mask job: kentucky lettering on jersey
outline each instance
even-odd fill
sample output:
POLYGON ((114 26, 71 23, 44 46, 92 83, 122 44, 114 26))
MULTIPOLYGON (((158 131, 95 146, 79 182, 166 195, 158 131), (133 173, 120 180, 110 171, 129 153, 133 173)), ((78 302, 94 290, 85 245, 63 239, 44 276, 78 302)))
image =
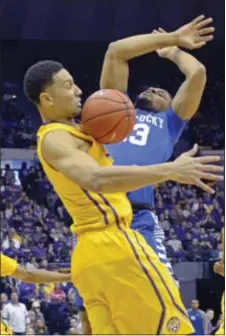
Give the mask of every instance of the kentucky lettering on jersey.
POLYGON ((162 128, 163 128, 164 120, 164 118, 154 115, 147 113, 146 115, 142 114, 137 114, 136 116, 137 122, 145 123, 149 123, 157 127, 162 128))

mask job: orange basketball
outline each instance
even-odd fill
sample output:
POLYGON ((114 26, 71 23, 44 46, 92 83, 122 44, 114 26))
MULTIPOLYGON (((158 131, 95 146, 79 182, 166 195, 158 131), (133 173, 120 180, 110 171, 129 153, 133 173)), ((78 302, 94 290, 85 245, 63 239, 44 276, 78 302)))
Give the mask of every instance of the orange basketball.
POLYGON ((84 133, 91 136, 100 143, 104 144, 117 143, 121 141, 128 136, 134 127, 136 115, 134 106, 129 97, 122 93, 116 90, 100 90, 91 95, 86 101, 82 109, 82 124, 84 133))

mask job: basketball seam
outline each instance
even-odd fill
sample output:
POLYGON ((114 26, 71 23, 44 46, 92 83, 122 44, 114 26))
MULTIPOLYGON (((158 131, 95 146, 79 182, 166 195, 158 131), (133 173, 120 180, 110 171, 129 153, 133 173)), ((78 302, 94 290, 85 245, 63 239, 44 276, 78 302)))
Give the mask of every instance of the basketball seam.
MULTIPOLYGON (((129 121, 129 111, 128 104, 126 104, 127 120, 128 121, 129 121)), ((128 132, 129 127, 129 123, 127 122, 127 129, 125 133, 124 137, 125 139, 125 137, 128 132)))
MULTIPOLYGON (((125 95, 125 97, 127 97, 127 101, 125 103, 127 104, 130 100, 130 98, 129 97, 124 94, 123 94, 124 96, 123 96, 121 96, 121 92, 116 91, 115 93, 122 99, 124 98, 125 95)), ((124 101, 123 100, 123 102, 124 102, 124 101)))
MULTIPOLYGON (((124 118, 128 118, 126 119, 133 117, 132 115, 126 115, 122 117, 114 127, 114 128, 109 131, 105 134, 99 137, 95 137, 95 140, 100 140, 100 139, 105 137, 106 136, 107 136, 117 128, 117 127, 124 118)), ((127 129, 128 131, 128 128, 127 129)))
MULTIPOLYGON (((82 119, 82 124, 84 124, 89 121, 99 118, 103 116, 103 117, 110 114, 115 113, 117 113, 125 111, 125 109, 121 109, 123 110, 116 110, 106 113, 102 115, 98 115, 88 119, 87 118, 84 122, 82 119)), ((134 111, 134 108, 129 108, 129 110, 127 104, 126 106, 126 112, 133 111, 134 111)), ((127 114, 130 116, 130 115, 128 112, 127 114)))

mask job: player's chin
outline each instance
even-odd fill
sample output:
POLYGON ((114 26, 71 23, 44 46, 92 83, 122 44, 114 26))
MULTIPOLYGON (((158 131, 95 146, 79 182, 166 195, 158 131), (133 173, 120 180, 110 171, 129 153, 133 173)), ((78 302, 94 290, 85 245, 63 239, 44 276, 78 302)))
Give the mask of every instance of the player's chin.
POLYGON ((77 116, 81 114, 82 108, 79 106, 77 106, 75 112, 76 117, 77 116))

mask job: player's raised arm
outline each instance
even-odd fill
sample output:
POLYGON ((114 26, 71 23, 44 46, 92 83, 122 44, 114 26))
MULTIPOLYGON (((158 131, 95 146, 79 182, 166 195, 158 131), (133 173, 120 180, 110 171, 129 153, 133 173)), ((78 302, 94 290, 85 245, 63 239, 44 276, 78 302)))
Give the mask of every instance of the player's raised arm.
POLYGON ((147 34, 130 37, 110 43, 107 51, 105 55, 101 76, 100 83, 100 89, 116 89, 123 92, 127 92, 129 74, 129 70, 128 61, 134 58, 154 51, 159 48, 166 46, 174 46, 178 44, 179 38, 176 33, 172 33, 168 34, 167 33, 159 37, 152 34, 147 34))
POLYGON ((49 165, 58 171, 63 173, 67 178, 73 181, 81 187, 96 192, 110 193, 119 192, 126 192, 138 189, 147 185, 163 182, 169 180, 173 180, 181 183, 194 184, 209 192, 215 191, 200 179, 212 180, 210 181, 222 180, 222 177, 214 173, 224 171, 221 167, 209 164, 220 160, 219 156, 209 156, 197 158, 193 157, 197 152, 197 147, 179 157, 175 162, 157 165, 137 167, 139 166, 117 166, 105 167, 101 166, 86 152, 80 149, 81 143, 75 138, 65 131, 54 131, 49 133, 44 137, 41 148, 42 155, 49 165))
MULTIPOLYGON (((202 97, 206 82, 206 71, 205 66, 201 63, 193 56, 183 51, 176 47, 167 48, 156 50, 160 57, 163 57, 168 59, 175 63, 186 78, 185 80, 179 89, 172 102, 172 107, 174 111, 181 119, 185 120, 189 120, 196 112, 199 106, 202 97)), ((213 39, 214 27, 207 26, 212 23, 213 20, 211 18, 205 19, 202 15, 189 24, 179 29, 186 30, 190 25, 196 32, 197 36, 206 36, 206 42, 198 44, 198 48, 202 47, 209 41, 213 39)), ((158 35, 165 32, 161 27, 158 31, 153 31, 158 35)))
POLYGON ((150 34, 139 35, 112 42, 109 46, 105 56, 101 75, 100 84, 100 89, 116 89, 126 93, 127 90, 129 73, 128 62, 131 59, 151 52, 161 48, 173 46, 180 46, 189 49, 193 49, 198 48, 209 40, 205 32, 197 36, 194 26, 191 23, 187 25, 185 30, 185 26, 171 33, 164 33, 160 35, 150 34))
POLYGON ((25 281, 23 282, 36 283, 42 283, 71 282, 71 276, 70 274, 62 273, 40 269, 35 270, 33 269, 27 269, 19 265, 18 265, 14 272, 11 276, 16 278, 17 279, 25 281))

